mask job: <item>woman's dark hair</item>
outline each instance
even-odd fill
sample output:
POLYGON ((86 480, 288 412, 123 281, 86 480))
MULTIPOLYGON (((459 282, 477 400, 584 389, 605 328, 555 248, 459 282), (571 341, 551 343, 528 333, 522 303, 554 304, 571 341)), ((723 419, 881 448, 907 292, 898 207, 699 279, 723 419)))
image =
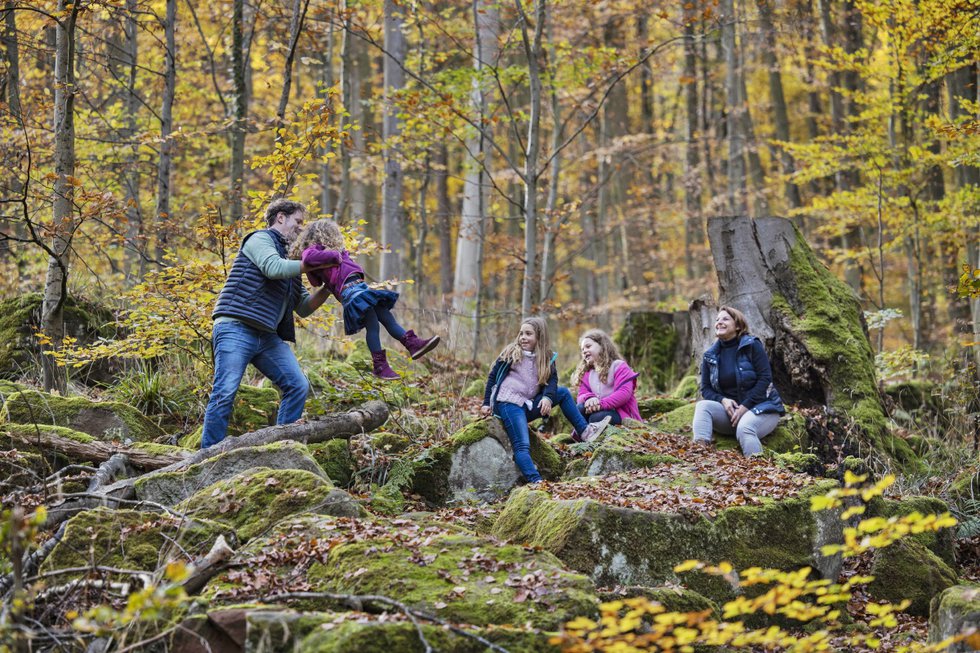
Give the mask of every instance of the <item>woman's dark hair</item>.
POLYGON ((717 312, 727 312, 732 317, 736 330, 736 336, 740 337, 748 332, 749 330, 745 315, 740 311, 729 306, 721 306, 717 312))

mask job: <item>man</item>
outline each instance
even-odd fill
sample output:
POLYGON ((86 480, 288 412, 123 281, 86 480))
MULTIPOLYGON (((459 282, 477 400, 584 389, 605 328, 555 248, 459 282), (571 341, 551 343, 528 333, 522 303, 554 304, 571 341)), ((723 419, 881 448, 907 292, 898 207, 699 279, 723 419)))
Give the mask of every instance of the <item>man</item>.
POLYGON ((277 386, 282 394, 276 424, 288 424, 301 418, 309 388, 308 381, 287 341, 295 341, 293 311, 302 316, 308 316, 323 303, 330 294, 324 285, 311 295, 303 286, 300 275, 316 267, 286 257, 288 244, 301 232, 306 209, 301 203, 279 198, 268 206, 264 214, 269 228, 246 235, 213 311, 214 322, 212 342, 215 366, 213 387, 205 414, 201 447, 206 448, 221 442, 225 437, 236 394, 247 366, 251 363, 277 386))

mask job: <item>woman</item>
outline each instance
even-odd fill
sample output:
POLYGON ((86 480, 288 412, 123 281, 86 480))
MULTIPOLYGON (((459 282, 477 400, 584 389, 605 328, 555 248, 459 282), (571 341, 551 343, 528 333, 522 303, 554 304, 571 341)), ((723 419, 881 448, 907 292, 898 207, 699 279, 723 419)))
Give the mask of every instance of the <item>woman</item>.
POLYGON ((738 310, 723 305, 719 310, 715 323, 715 332, 718 339, 703 355, 700 390, 704 399, 696 404, 692 427, 695 441, 711 442, 714 431, 728 435, 735 434, 745 456, 760 455, 762 450, 761 440, 776 428, 781 415, 785 413, 781 398, 772 383, 772 375, 769 361, 761 341, 749 334, 745 316, 738 310))

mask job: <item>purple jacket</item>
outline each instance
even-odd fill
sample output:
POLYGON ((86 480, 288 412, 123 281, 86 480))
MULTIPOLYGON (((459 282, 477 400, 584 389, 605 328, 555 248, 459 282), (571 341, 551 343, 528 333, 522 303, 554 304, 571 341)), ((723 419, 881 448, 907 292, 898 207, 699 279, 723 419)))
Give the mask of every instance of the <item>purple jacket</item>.
POLYGON ((324 254, 329 267, 313 270, 307 273, 307 277, 311 284, 317 287, 325 284, 338 301, 341 301, 341 294, 345 281, 353 274, 363 274, 363 268, 351 259, 347 250, 327 250, 321 245, 312 245, 304 251, 304 260, 308 251, 313 250, 319 250, 324 254))
MULTIPOLYGON (((632 370, 626 362, 622 361, 616 368, 613 375, 613 392, 609 395, 600 399, 600 409, 605 410, 616 410, 620 417, 642 421, 635 395, 636 381, 639 375, 632 370)), ((579 385, 577 401, 580 405, 589 399, 597 396, 592 390, 589 380, 591 371, 585 373, 579 385)))

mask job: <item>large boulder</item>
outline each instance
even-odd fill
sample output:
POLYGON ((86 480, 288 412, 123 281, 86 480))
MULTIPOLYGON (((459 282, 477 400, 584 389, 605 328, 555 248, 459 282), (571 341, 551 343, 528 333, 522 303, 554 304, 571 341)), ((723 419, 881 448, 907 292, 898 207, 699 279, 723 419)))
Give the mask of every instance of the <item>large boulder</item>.
MULTIPOLYGON (((790 408, 786 416, 782 418, 774 431, 760 441, 765 449, 780 453, 799 451, 806 452, 810 450, 810 441, 804 417, 790 408)), ((683 435, 691 439, 692 424, 696 403, 687 403, 652 420, 652 424, 661 431, 683 435)), ((721 450, 739 450, 739 445, 735 436, 715 433, 715 446, 721 450)))
POLYGON ((482 538, 455 525, 399 519, 375 521, 304 515, 281 521, 270 535, 255 539, 237 553, 240 566, 211 580, 202 597, 212 605, 254 601, 275 592, 310 591, 306 598, 291 604, 297 610, 335 611, 340 603, 326 594, 381 595, 452 622, 483 626, 494 624, 529 624, 538 629, 555 629, 576 615, 597 616, 598 606, 593 583, 583 575, 568 571, 553 554, 482 538))
POLYGON ((676 463, 681 461, 677 456, 676 442, 665 438, 650 425, 643 423, 633 423, 628 427, 608 427, 592 454, 586 461, 588 465, 570 465, 564 476, 568 477, 589 476, 601 476, 641 468, 652 468, 663 463, 676 463))
POLYGON ((366 516, 366 512, 348 493, 337 489, 321 475, 298 469, 272 469, 257 467, 227 479, 221 480, 203 489, 179 504, 177 510, 196 519, 204 519, 222 524, 234 530, 239 540, 245 542, 267 531, 276 523, 295 514, 306 512, 348 517, 366 516))
POLYGON ((869 595, 875 599, 897 603, 907 599, 911 601, 907 613, 924 617, 929 615, 930 602, 934 597, 957 583, 957 575, 953 569, 923 545, 913 540, 901 540, 874 552, 871 574, 875 578, 867 587, 869 595))
POLYGON ((233 449, 197 464, 192 465, 177 471, 158 471, 143 475, 135 483, 134 489, 138 499, 169 506, 173 506, 205 488, 221 481, 258 467, 277 469, 304 470, 326 481, 328 477, 313 458, 305 445, 290 440, 267 445, 233 449))
POLYGON ((231 530, 213 522, 157 513, 120 509, 99 508, 79 513, 67 522, 63 536, 41 566, 40 573, 71 569, 76 570, 59 577, 59 582, 85 575, 84 568, 97 567, 142 571, 152 573, 174 560, 190 563, 208 552, 219 534, 234 544, 235 540, 231 530))
MULTIPOLYGON (((823 577, 835 579, 841 567, 840 556, 825 556, 819 551, 823 545, 843 542, 842 524, 836 511, 810 512, 810 498, 836 485, 830 480, 804 487, 796 496, 775 500, 760 500, 754 505, 735 505, 712 514, 680 506, 683 491, 673 485, 659 489, 678 505, 674 510, 653 512, 624 506, 634 503, 628 497, 619 505, 607 505, 591 498, 555 499, 547 491, 522 488, 513 492, 493 527, 492 534, 552 552, 573 569, 586 574, 600 585, 638 585, 655 586, 682 583, 716 601, 726 601, 733 596, 732 586, 715 578, 694 574, 676 575, 674 567, 691 558, 709 562, 730 561, 737 570, 756 566, 788 570, 811 566, 823 577)), ((631 476, 629 497, 656 492, 657 476, 654 472, 647 479, 631 476), (648 482, 652 489, 642 490, 643 482, 648 482)), ((695 506, 698 500, 699 486, 692 486, 686 505, 695 506)), ((595 494, 587 490, 581 495, 595 494)))
MULTIPOLYGON (((43 296, 39 293, 31 293, 0 302, 0 378, 15 379, 38 370, 43 348, 36 337, 39 329, 43 296)), ((112 311, 107 308, 71 295, 66 298, 63 311, 65 335, 74 339, 80 347, 103 339, 110 339, 118 336, 118 321, 112 311)), ((102 385, 110 383, 121 368, 118 361, 103 359, 70 369, 72 380, 94 385, 102 385)))
POLYGON ((9 395, 3 407, 3 418, 9 422, 24 424, 45 424, 69 428, 84 433, 101 440, 140 441, 149 441, 161 438, 165 435, 159 427, 134 408, 121 402, 96 402, 80 396, 68 397, 32 390, 27 390, 9 395))
MULTIPOLYGON (((451 502, 479 500, 492 501, 506 495, 522 478, 513 461, 513 451, 508 437, 498 419, 477 420, 464 427, 451 436, 443 445, 429 449, 417 459, 411 488, 433 505, 440 506, 451 502)), ((556 451, 532 430, 530 434, 531 456, 544 479, 558 479, 562 471, 562 463, 556 451)))
MULTIPOLYGON (((973 630, 980 631, 980 585, 973 584, 951 586, 931 601, 929 624, 929 641, 935 643, 965 632, 973 630)), ((977 641, 960 641, 945 650, 951 653, 967 653, 977 650, 977 641)))

